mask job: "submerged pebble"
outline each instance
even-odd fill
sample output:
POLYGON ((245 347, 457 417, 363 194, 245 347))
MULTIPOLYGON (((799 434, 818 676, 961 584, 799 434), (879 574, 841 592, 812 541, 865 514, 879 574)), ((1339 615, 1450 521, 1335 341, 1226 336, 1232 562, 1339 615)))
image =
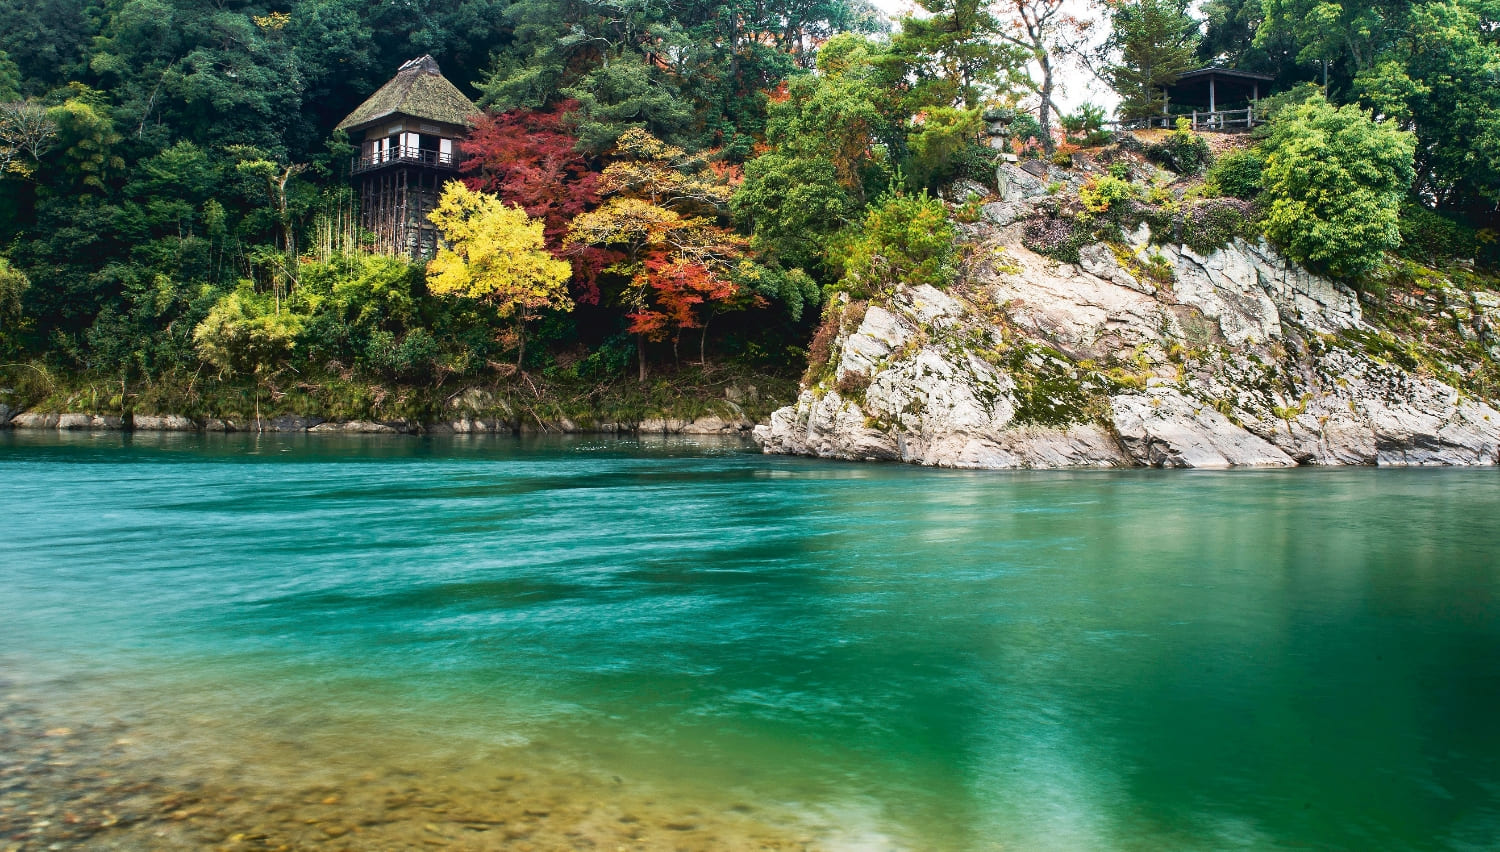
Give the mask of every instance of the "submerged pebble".
POLYGON ((97 721, 70 717, 61 695, 32 696, 0 680, 0 852, 52 849, 251 850, 262 852, 308 848, 421 848, 539 850, 583 848, 625 849, 750 850, 812 848, 780 827, 745 818, 752 808, 741 803, 725 808, 721 824, 710 824, 701 809, 640 795, 622 796, 619 776, 576 771, 488 773, 483 766, 359 767, 337 786, 284 783, 298 760, 239 742, 244 732, 217 738, 200 724, 190 744, 178 731, 150 729, 145 722, 97 721), (238 750, 247 762, 224 759, 238 750))

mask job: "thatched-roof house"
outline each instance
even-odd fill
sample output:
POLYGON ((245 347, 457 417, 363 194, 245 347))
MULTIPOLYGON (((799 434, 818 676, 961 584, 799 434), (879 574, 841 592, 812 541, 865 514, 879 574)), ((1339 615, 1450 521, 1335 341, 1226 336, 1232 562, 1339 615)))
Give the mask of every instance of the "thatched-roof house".
POLYGON ((352 171, 359 179, 362 224, 384 250, 430 258, 436 251, 437 234, 426 218, 435 205, 443 183, 456 177, 461 155, 459 145, 468 130, 470 120, 480 109, 442 75, 436 60, 426 55, 402 64, 395 76, 336 126, 360 146, 352 171))

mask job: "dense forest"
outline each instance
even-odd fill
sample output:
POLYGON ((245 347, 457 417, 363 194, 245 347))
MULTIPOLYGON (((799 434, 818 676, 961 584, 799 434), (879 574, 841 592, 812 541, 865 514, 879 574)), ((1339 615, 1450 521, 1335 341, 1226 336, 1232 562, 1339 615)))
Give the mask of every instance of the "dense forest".
MULTIPOLYGON (((1328 3, 1321 0, 1209 0, 1195 11, 1185 0, 1113 0, 1093 6, 1045 0, 924 0, 922 14, 891 22, 862 0, 739 0, 729 3, 544 0, 221 0, 0 0, 0 382, 34 398, 88 388, 95 406, 206 411, 232 398, 271 402, 321 387, 318 405, 350 414, 418 414, 442 394, 395 392, 501 380, 586 389, 674 374, 737 369, 796 378, 830 291, 870 291, 893 279, 941 283, 953 274, 954 227, 992 189, 999 156, 1053 158, 1111 140, 1101 110, 1088 104, 1065 116, 1055 107, 1060 66, 1085 66, 1118 91, 1122 117, 1158 110, 1162 88, 1185 70, 1211 63, 1275 76, 1257 143, 1211 165, 1205 192, 1243 199, 1249 224, 1309 266, 1356 282, 1393 256, 1493 264, 1500 188, 1500 1, 1328 3), (485 110, 466 145, 465 183, 451 185, 436 215, 447 245, 430 266, 374 253, 357 227, 348 169, 354 149, 333 127, 409 59, 426 53, 485 110)), ((1080 203, 1095 212, 1132 193, 1103 178, 1080 203)), ((1186 173, 1209 166, 1189 131, 1176 144, 1186 173)))

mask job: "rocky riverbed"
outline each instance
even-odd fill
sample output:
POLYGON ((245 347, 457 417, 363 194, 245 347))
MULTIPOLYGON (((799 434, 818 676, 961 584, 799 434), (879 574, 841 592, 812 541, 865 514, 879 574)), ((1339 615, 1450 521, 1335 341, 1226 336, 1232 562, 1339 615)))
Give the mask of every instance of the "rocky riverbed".
POLYGON ((1076 264, 1060 263, 1023 246, 1024 219, 1042 194, 1039 180, 1013 168, 1012 200, 989 204, 984 221, 965 228, 969 262, 952 289, 904 286, 869 302, 842 299, 831 308, 827 362, 814 365, 796 403, 777 411, 753 433, 766 452, 976 468, 1293 466, 1298 464, 1491 465, 1500 461, 1500 410, 1464 382, 1500 361, 1500 293, 1464 290, 1440 276, 1366 302, 1348 287, 1301 270, 1265 244, 1238 239, 1206 255, 1184 246, 1154 246, 1144 225, 1121 245, 1085 245, 1076 264))
POLYGON ((0 681, 0 850, 106 849, 111 850, 473 849, 542 850, 568 849, 799 850, 826 848, 816 838, 816 828, 750 803, 694 802, 637 787, 630 779, 595 771, 567 769, 541 748, 522 751, 510 762, 456 751, 438 762, 412 756, 403 760, 384 753, 323 755, 316 746, 283 738, 258 742, 232 741, 208 719, 142 720, 125 711, 57 707, 55 691, 0 681))

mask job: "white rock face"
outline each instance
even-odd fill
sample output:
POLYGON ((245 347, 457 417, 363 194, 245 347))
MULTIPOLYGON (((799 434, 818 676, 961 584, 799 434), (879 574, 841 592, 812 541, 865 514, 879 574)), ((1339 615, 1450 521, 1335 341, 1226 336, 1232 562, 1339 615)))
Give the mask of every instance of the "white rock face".
POLYGON ((12 416, 10 423, 11 427, 19 429, 29 429, 71 431, 113 431, 122 429, 123 421, 121 417, 113 415, 81 414, 74 413, 64 414, 27 412, 12 416))
POLYGON ((317 433, 371 434, 397 434, 404 430, 395 425, 382 423, 356 420, 343 422, 325 422, 311 427, 307 431, 317 433))
MULTIPOLYGON (((1465 396, 1433 376, 1411 373, 1362 349, 1359 336, 1379 333, 1366 322, 1356 293, 1291 264, 1266 245, 1239 241, 1203 257, 1185 246, 1147 249, 1147 233, 1131 235, 1122 255, 1107 245, 1084 246, 1077 267, 1036 255, 1019 245, 1018 227, 1006 227, 1044 186, 1041 179, 1006 164, 1007 201, 986 206, 987 223, 972 229, 976 252, 1004 257, 946 291, 898 286, 893 298, 864 307, 863 317, 835 341, 827 377, 753 431, 765 452, 967 468, 1188 467, 1285 467, 1298 464, 1467 465, 1500 463, 1500 413, 1486 401, 1465 396), (1159 254, 1172 267, 1173 282, 1159 286, 1139 273, 1147 251, 1159 254)), ((1500 296, 1455 290, 1440 296, 1473 336, 1500 350, 1500 296)))
POLYGON ((1251 255, 1235 245, 1202 258, 1183 245, 1168 255, 1173 261, 1177 276, 1172 292, 1182 304, 1195 308, 1208 318, 1217 322, 1222 335, 1230 345, 1236 346, 1279 338, 1282 333, 1280 314, 1251 255))
POLYGON ((60 418, 59 414, 30 412, 24 412, 13 416, 10 425, 17 429, 57 429, 60 418))
MULTIPOLYGON (((1006 246, 1007 255, 1020 271, 981 282, 990 289, 989 296, 997 307, 1003 305, 1020 332, 1045 341, 1072 357, 1099 361, 1111 354, 1157 343, 1162 326, 1175 328, 1177 320, 1165 304, 1152 296, 1140 282, 1119 283, 1064 264, 1060 264, 1016 246, 1006 246)), ((1109 264, 1098 258, 1094 268, 1116 275, 1123 275, 1107 246, 1102 248, 1109 254, 1109 264)))
POLYGON ((1223 414, 1172 389, 1162 388, 1155 392, 1119 395, 1111 398, 1113 427, 1122 445, 1136 463, 1153 467, 1196 468, 1222 468, 1248 466, 1290 467, 1297 464, 1292 458, 1273 445, 1229 421, 1223 414))
POLYGON ((196 423, 189 418, 179 415, 149 415, 135 414, 132 419, 132 428, 137 431, 182 432, 197 431, 198 427, 196 423))

